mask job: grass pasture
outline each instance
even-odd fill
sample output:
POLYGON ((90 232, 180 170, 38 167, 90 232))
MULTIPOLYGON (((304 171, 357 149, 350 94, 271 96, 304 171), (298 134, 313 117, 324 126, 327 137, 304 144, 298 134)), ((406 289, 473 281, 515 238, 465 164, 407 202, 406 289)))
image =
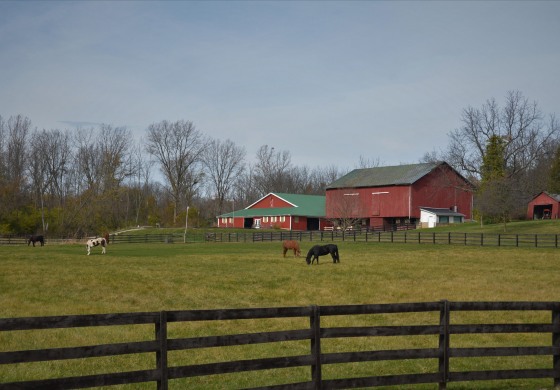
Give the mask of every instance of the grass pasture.
MULTIPOLYGON (((560 301, 560 252, 556 249, 471 247, 338 242, 342 263, 333 265, 329 257, 321 257, 320 265, 307 266, 303 258, 282 257, 281 243, 273 243, 199 244, 121 244, 109 246, 105 256, 97 247, 86 257, 84 245, 61 245, 0 247, 0 318, 13 317, 203 309, 412 302, 437 301, 443 299, 456 301, 560 301)), ((144 340, 152 337, 153 327, 137 326, 87 329, 6 332, 0 335, 0 351, 144 340)), ((148 368, 154 365, 153 356, 129 356, 93 359, 0 366, 0 381, 9 381, 148 368)), ((307 368, 201 378, 170 382, 171 388, 240 388, 305 380, 310 376, 307 368)), ((173 353, 174 364, 209 362, 219 359, 249 359, 259 357, 307 354, 308 343, 290 342, 281 344, 236 347, 232 350, 212 349, 173 353)), ((254 322, 197 323, 190 326, 170 325, 170 337, 190 337, 198 335, 243 333, 289 327, 300 328, 308 325, 304 319, 285 319, 254 322)), ((434 336, 330 340, 322 345, 324 352, 364 349, 419 348, 434 345, 434 336)), ((373 371, 389 374, 412 370, 416 372, 433 371, 438 361, 412 360, 397 364, 391 362, 339 365, 324 369, 324 377, 366 376, 373 371)), ((437 319, 423 314, 408 314, 349 318, 329 318, 322 326, 336 326, 383 323, 387 325, 437 323, 437 319)), ((500 368, 528 367, 533 368, 550 367, 551 362, 544 359, 485 358, 458 364, 460 369, 482 369, 488 365, 500 368)), ((520 380, 508 382, 450 383, 449 389, 500 389, 504 388, 535 389, 552 388, 551 381, 520 380)), ((453 345, 508 345, 510 335, 484 335, 476 338, 463 336, 453 340, 453 345)), ((548 322, 550 317, 536 315, 531 319, 522 313, 496 313, 485 322, 509 322, 512 314, 519 321, 548 322)), ((550 337, 520 334, 514 337, 527 345, 550 345, 550 337)), ((465 313, 464 321, 480 319, 481 314, 465 313)), ((121 387, 153 389, 154 384, 121 387)), ((438 385, 425 385, 417 389, 433 389, 438 385)), ((303 254, 311 243, 302 243, 303 254)))

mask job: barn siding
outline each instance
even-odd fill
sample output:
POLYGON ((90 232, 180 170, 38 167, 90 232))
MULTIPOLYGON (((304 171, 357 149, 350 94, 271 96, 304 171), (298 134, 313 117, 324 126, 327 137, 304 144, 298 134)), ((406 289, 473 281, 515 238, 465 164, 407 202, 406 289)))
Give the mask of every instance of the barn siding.
POLYGON ((472 194, 468 183, 451 169, 446 167, 442 167, 429 173, 411 185, 399 185, 358 188, 340 188, 328 189, 326 193, 326 214, 328 218, 369 218, 370 226, 381 226, 389 218, 420 219, 420 207, 448 208, 452 209, 456 206, 456 211, 465 215, 470 219, 472 208, 472 194))
POLYGON ((456 211, 470 218, 472 205, 472 193, 465 190, 466 183, 462 180, 450 170, 440 170, 438 169, 425 176, 412 185, 412 217, 416 218, 420 218, 420 207, 448 208, 452 209, 456 206, 456 211))
POLYGON ((259 201, 253 205, 252 204, 251 209, 258 208, 276 208, 293 207, 293 205, 276 196, 273 194, 269 194, 269 195, 263 198, 259 201))

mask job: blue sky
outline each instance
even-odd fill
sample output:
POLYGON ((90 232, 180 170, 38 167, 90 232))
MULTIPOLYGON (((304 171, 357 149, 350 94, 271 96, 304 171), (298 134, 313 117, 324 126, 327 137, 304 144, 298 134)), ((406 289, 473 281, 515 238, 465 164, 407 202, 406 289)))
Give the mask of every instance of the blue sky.
POLYGON ((479 107, 492 96, 501 104, 508 90, 520 90, 528 99, 536 101, 544 114, 560 113, 560 1, 412 1, 37 1, 5 1, 0 1, 0 113, 4 118, 23 113, 40 129, 73 129, 102 123, 129 128, 140 139, 148 125, 165 120, 191 120, 205 135, 230 140, 246 148, 250 161, 261 144, 290 151, 294 165, 311 167, 323 166, 356 167, 360 156, 387 165, 416 162, 426 153, 447 148, 449 132, 461 126, 461 111, 468 106, 479 107))

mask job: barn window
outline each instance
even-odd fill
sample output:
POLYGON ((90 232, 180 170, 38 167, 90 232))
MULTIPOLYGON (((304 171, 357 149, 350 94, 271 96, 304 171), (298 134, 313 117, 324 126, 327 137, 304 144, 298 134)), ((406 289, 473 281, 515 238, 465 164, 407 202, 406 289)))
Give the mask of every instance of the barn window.
POLYGON ((299 217, 297 216, 294 217, 294 222, 297 223, 299 223, 299 217))
POLYGON ((280 216, 280 222, 285 222, 285 216, 280 216))
POLYGON ((268 217, 263 217, 263 222, 267 223, 268 221, 268 217))
POLYGON ((227 222, 227 218, 224 217, 221 219, 222 223, 226 223, 227 222))
POLYGON ((272 216, 274 217, 271 217, 271 222, 276 222, 277 221, 277 217, 276 216, 272 216))

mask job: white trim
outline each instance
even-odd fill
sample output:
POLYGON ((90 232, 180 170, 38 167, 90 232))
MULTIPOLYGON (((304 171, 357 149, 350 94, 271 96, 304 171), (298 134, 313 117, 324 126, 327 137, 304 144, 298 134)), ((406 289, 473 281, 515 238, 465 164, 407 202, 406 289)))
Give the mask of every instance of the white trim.
MULTIPOLYGON (((245 208, 245 209, 249 209, 253 206, 261 201, 270 195, 272 195, 278 199, 279 199, 287 203, 293 207, 300 207, 296 205, 279 196, 275 193, 273 193, 271 192, 262 197, 250 205, 245 208)), ((272 208, 276 208, 278 207, 274 207, 272 208)))

